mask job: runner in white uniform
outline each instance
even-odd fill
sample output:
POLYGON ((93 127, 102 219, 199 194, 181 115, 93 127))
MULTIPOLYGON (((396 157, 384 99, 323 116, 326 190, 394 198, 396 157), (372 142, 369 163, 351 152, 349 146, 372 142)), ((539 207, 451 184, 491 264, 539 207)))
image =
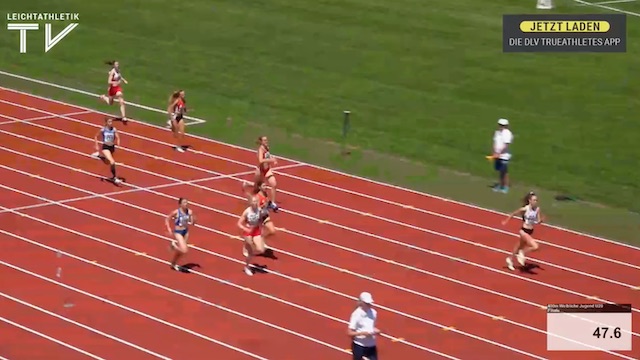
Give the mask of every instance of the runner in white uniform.
POLYGON ((244 240, 244 245, 245 265, 244 272, 249 276, 253 275, 252 265, 250 263, 251 259, 256 255, 264 252, 264 242, 261 233, 261 227, 265 209, 259 208, 259 199, 255 196, 250 199, 250 206, 243 211, 238 220, 237 225, 242 232, 242 236, 244 240))
POLYGON ((507 224, 511 217, 518 215, 522 215, 523 224, 519 232, 520 239, 514 248, 513 252, 506 260, 507 265, 510 270, 515 270, 513 262, 513 258, 515 255, 520 266, 524 266, 526 259, 525 254, 531 251, 537 251, 539 248, 537 241, 532 237, 534 225, 542 223, 542 217, 537 197, 534 192, 529 192, 522 202, 524 202, 524 206, 516 210, 507 217, 502 223, 503 225, 507 224))

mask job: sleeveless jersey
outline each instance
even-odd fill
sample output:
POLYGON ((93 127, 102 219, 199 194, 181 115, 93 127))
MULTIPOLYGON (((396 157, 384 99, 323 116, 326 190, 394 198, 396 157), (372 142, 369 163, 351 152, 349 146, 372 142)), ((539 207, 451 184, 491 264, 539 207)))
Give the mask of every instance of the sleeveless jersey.
POLYGON ((111 81, 120 81, 121 77, 120 71, 119 70, 114 68, 114 70, 111 75, 111 81))
POLYGON ((110 145, 114 144, 115 140, 116 129, 114 128, 109 129, 108 127, 104 127, 101 132, 102 134, 103 139, 103 143, 110 145))
POLYGON ((522 217, 525 224, 529 225, 533 225, 537 223, 538 216, 539 210, 541 208, 537 207, 536 209, 532 209, 528 204, 526 207, 525 205, 525 210, 522 217))
POLYGON ((248 226, 254 228, 259 226, 262 216, 262 211, 263 210, 259 209, 255 212, 250 206, 246 215, 246 221, 248 226))
POLYGON ((190 219, 190 215, 186 212, 182 211, 183 210, 179 208, 176 215, 175 222, 175 226, 180 227, 187 227, 190 219))
MULTIPOLYGON (((269 148, 265 146, 265 148, 264 146, 265 151, 263 155, 264 160, 265 159, 269 159, 273 156, 271 156, 269 148)), ((270 168, 270 163, 262 163, 262 168, 266 170, 270 168)))
POLYGON ((267 197, 261 191, 256 194, 256 195, 258 198, 259 203, 259 207, 262 208, 266 205, 267 201, 267 197))
POLYGON ((174 113, 179 113, 183 111, 185 107, 185 103, 183 99, 178 99, 178 100, 175 104, 173 109, 174 113))

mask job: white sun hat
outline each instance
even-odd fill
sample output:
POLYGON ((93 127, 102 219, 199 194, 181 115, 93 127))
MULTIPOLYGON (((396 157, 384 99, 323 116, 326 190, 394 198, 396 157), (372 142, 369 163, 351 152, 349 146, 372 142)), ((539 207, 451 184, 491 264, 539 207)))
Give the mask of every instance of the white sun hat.
POLYGON ((359 300, 367 304, 373 304, 374 302, 372 295, 368 292, 362 292, 359 297, 359 300))
POLYGON ((498 120, 498 124, 502 126, 507 126, 509 125, 509 121, 506 119, 502 118, 498 120))

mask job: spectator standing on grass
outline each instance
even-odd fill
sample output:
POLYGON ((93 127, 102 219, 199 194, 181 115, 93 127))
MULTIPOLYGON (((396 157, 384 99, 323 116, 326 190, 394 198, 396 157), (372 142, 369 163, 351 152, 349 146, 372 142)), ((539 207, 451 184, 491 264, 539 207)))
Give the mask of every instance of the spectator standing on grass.
POLYGON ((352 339, 351 347, 353 356, 353 360, 378 360, 376 341, 376 335, 380 334, 380 330, 376 328, 377 312, 373 307, 374 302, 371 294, 367 292, 362 292, 359 297, 357 306, 351 315, 348 328, 348 334, 352 339))
POLYGON ((495 131, 493 139, 493 154, 494 168, 499 174, 499 183, 493 186, 493 190, 498 192, 507 193, 509 188, 508 164, 511 158, 510 146, 513 140, 513 135, 509 128, 509 121, 506 119, 498 119, 498 129, 495 131))

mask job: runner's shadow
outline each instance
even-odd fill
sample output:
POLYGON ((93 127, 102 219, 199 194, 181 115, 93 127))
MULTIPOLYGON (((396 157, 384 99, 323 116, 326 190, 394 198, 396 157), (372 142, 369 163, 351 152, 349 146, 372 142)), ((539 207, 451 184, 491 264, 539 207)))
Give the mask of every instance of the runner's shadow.
MULTIPOLYGON (((194 150, 192 146, 190 145, 184 145, 179 147, 184 151, 188 151, 189 149, 194 150)), ((177 151, 177 147, 175 146, 171 146, 172 149, 174 149, 174 151, 177 151)))
POLYGON ((192 269, 200 268, 202 267, 198 264, 194 263, 188 263, 181 266, 180 267, 180 272, 185 273, 190 273, 192 269))
POLYGON ((535 271, 537 269, 544 270, 540 265, 531 263, 526 263, 525 266, 519 268, 520 272, 523 273, 528 274, 535 275, 539 274, 535 271))
POLYGON ((253 273, 256 274, 268 274, 267 267, 266 265, 262 265, 254 263, 253 263, 251 268, 253 273))
POLYGON ((126 179, 121 177, 122 183, 118 184, 119 183, 115 183, 112 179, 104 177, 99 177, 101 176, 97 177, 101 182, 107 182, 117 187, 122 187, 122 185, 121 184, 127 181, 126 180, 126 179))
POLYGON ((269 259, 278 260, 278 258, 275 253, 272 249, 266 249, 264 253, 257 255, 269 259))

